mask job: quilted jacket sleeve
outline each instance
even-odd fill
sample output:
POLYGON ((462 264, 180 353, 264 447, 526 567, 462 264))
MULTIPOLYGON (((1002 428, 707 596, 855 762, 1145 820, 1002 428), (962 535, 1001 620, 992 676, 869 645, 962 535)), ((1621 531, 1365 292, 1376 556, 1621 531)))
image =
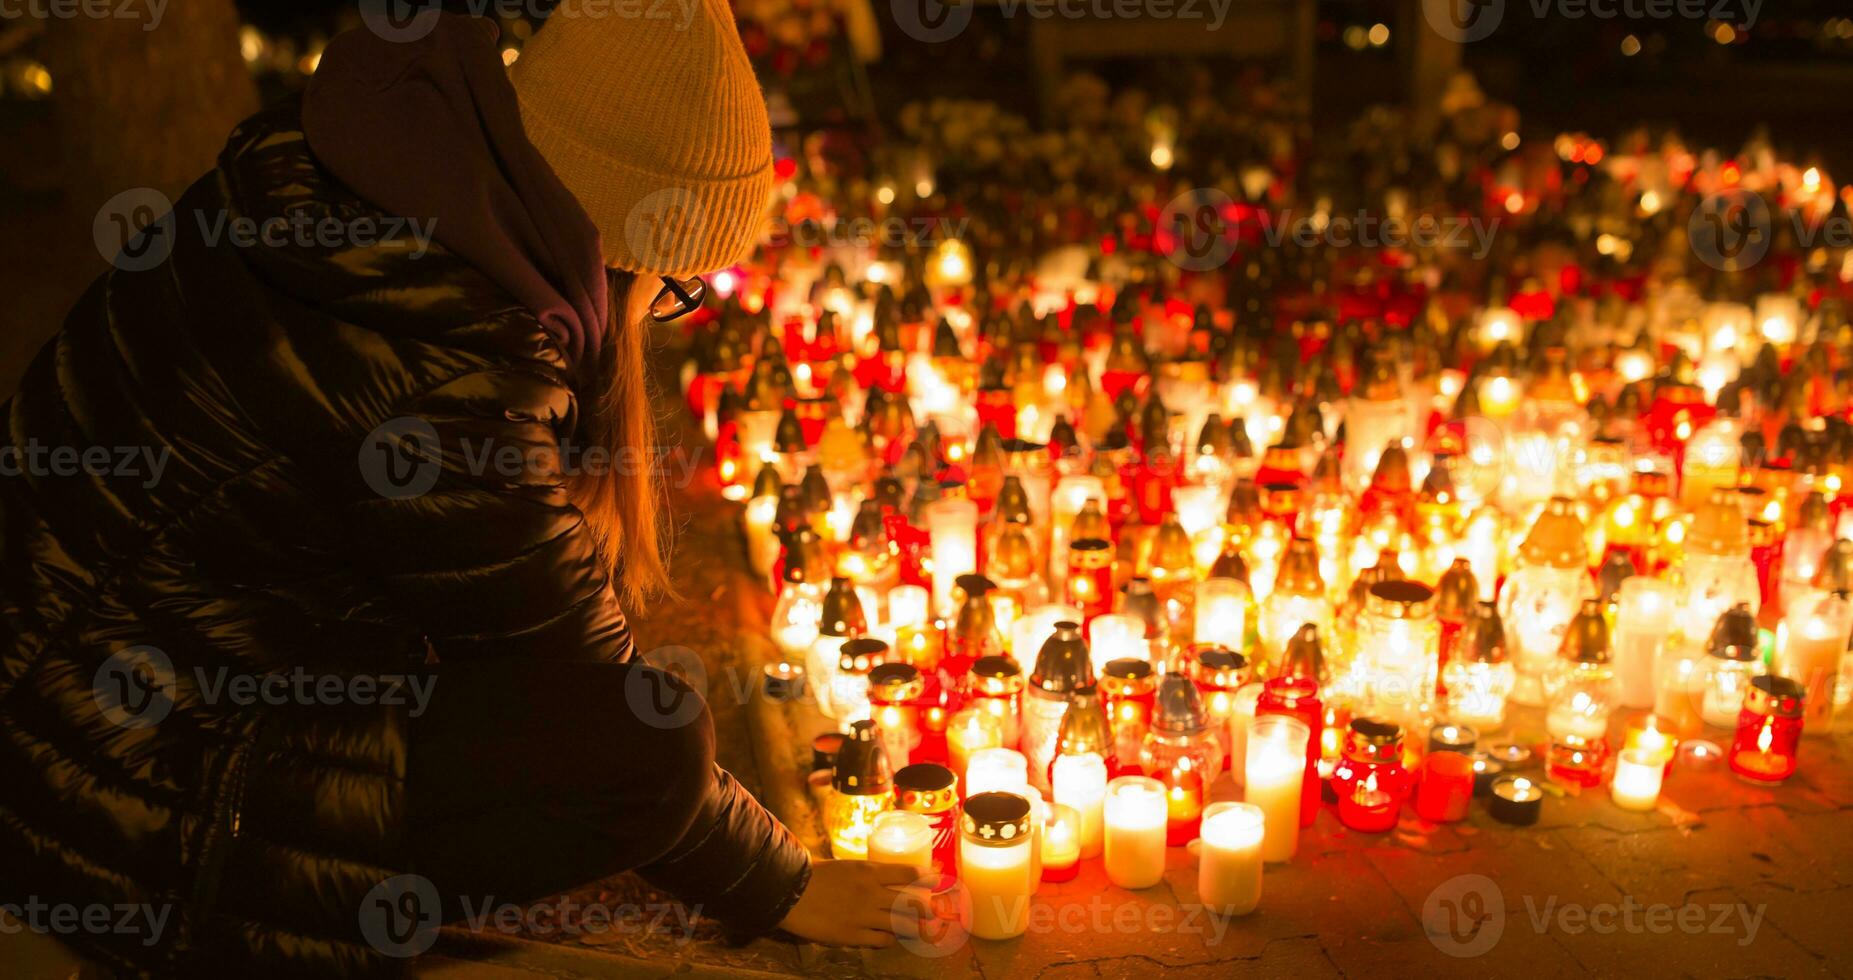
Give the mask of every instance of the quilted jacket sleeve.
POLYGON ((355 508, 361 547, 398 610, 418 624, 443 659, 506 654, 614 662, 629 659, 633 644, 614 591, 608 566, 599 558, 592 529, 566 493, 572 399, 558 377, 538 368, 504 367, 462 374, 423 393, 403 414, 387 420, 363 437, 359 470, 368 489, 355 508))
POLYGON ((682 841, 661 859, 637 870, 645 880, 696 907, 701 914, 723 923, 734 936, 745 939, 772 930, 785 917, 808 885, 811 867, 805 847, 724 769, 713 765, 714 780, 682 841))

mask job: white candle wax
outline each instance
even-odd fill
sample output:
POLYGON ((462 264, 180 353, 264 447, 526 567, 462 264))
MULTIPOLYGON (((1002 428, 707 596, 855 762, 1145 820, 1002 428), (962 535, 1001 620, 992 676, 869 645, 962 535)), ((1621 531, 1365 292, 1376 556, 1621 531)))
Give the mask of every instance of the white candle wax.
POLYGON ((1162 879, 1165 866, 1167 805, 1163 786, 1158 780, 1141 776, 1125 776, 1114 780, 1108 785, 1104 806, 1104 863, 1110 881, 1121 888, 1136 889, 1151 887, 1162 879))
POLYGON ((1791 619, 1784 643, 1778 648, 1773 672, 1801 683, 1805 691, 1803 706, 1803 732, 1810 735, 1823 735, 1831 733, 1841 659, 1847 648, 1847 629, 1818 610, 1791 619))
POLYGON ((1194 623, 1194 639, 1196 643, 1219 645, 1238 652, 1244 649, 1249 591, 1239 580, 1228 578, 1212 578, 1199 583, 1196 588, 1194 623))
POLYGON ((1057 756, 1052 768, 1053 796, 1056 803, 1071 807, 1078 812, 1080 823, 1080 857, 1089 859, 1099 856, 1103 847, 1103 808, 1108 776, 1104 760, 1099 753, 1090 753, 1057 756))
POLYGON ((1001 747, 1002 739, 1001 724, 985 709, 968 707, 957 713, 949 722, 946 733, 950 766, 963 784, 969 778, 969 764, 972 754, 987 749, 1001 747))
POLYGON ((966 796, 987 792, 1014 792, 1028 783, 1028 764, 1024 755, 1014 750, 1003 748, 984 748, 971 753, 968 758, 965 781, 966 796))
POLYGON ((978 515, 977 504, 967 499, 949 498, 936 501, 926 507, 925 519, 929 536, 934 606, 940 616, 954 615, 952 593, 957 577, 976 571, 976 534, 978 515))
POLYGON ((1666 581, 1646 576, 1635 576, 1624 581, 1618 594, 1613 648, 1617 695, 1622 705, 1629 708, 1646 708, 1653 705, 1656 692, 1656 670, 1667 635, 1671 630, 1676 591, 1666 581))
POLYGON ((992 940, 1008 939, 1021 935, 1028 927, 1028 908, 1035 881, 1031 863, 1034 842, 1027 837, 1003 846, 977 844, 968 839, 960 843, 960 879, 970 901, 971 919, 967 929, 972 936, 992 940))
POLYGON ((1297 850, 1302 792, 1307 764, 1307 745, 1311 732, 1304 722, 1283 716, 1261 716, 1251 723, 1247 744, 1245 799, 1263 810, 1265 821, 1263 858, 1275 862, 1289 860, 1297 850))
POLYGON ((1662 783, 1666 758, 1658 751, 1645 748, 1636 748, 1623 751, 1617 755, 1614 775, 1611 784, 1611 796, 1616 805, 1626 809, 1644 811, 1655 808, 1662 783))
POLYGON ((875 819, 868 841, 868 859, 873 862, 895 864, 924 869, 931 866, 934 831, 929 820, 922 814, 903 811, 885 811, 875 819))
POLYGON ((895 629, 924 626, 929 620, 929 593, 923 586, 903 584, 892 587, 888 597, 888 625, 895 629))
POLYGON ((1230 750, 1229 761, 1229 771, 1235 786, 1240 787, 1246 783, 1246 761, 1249 727, 1255 716, 1258 700, 1263 688, 1263 682, 1252 681, 1239 688, 1233 695, 1228 725, 1230 750))
POLYGON ((1108 661, 1127 658, 1150 661, 1150 651, 1145 635, 1146 623, 1142 618, 1128 613, 1112 613, 1098 616, 1088 626, 1091 662, 1096 675, 1102 674, 1108 661))
POLYGON ((1202 819, 1198 885, 1200 899, 1208 907, 1225 915, 1245 915, 1254 910, 1260 900, 1263 877, 1263 847, 1266 818, 1260 807, 1246 803, 1217 802, 1206 808, 1202 819))

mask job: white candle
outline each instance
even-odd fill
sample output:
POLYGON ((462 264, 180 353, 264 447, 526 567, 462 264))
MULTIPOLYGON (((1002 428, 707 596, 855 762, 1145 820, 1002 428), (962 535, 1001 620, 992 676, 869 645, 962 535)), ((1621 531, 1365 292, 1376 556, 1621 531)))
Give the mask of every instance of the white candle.
POLYGON ((1246 774, 1245 799, 1263 810, 1265 821, 1263 856, 1269 862, 1287 861, 1297 850, 1302 792, 1307 765, 1307 745, 1311 732, 1305 722, 1285 716, 1270 715, 1255 718, 1250 725, 1246 751, 1246 774))
POLYGON ((1666 758, 1660 751, 1646 748, 1633 748, 1617 754, 1614 774, 1611 784, 1611 796, 1615 804, 1625 809, 1645 811, 1654 809, 1661 789, 1666 758))
POLYGON ((983 708, 967 707, 952 717, 946 730, 948 753, 951 767, 962 783, 968 779, 970 758, 975 753, 985 749, 1002 747, 1002 726, 997 717, 983 708))
POLYGON ((1172 492, 1172 505, 1181 525, 1185 531, 1193 536, 1221 523, 1226 502, 1224 494, 1220 487, 1209 485, 1187 485, 1175 487, 1172 492))
POLYGON ((1121 888, 1136 889, 1151 887, 1162 879, 1165 866, 1167 805, 1163 786, 1157 779, 1141 776, 1123 776, 1112 781, 1107 787, 1104 808, 1104 863, 1110 881, 1121 888))
POLYGON ((1032 833, 1013 833, 1007 838, 994 830, 989 838, 974 832, 969 823, 962 835, 960 850, 960 879, 970 901, 970 920, 966 927, 971 936, 991 940, 1008 939, 1022 934, 1028 927, 1028 906, 1036 882, 1031 858, 1036 846, 1032 833))
POLYGON ((1671 631, 1676 594, 1672 585, 1660 579, 1644 576, 1634 576, 1623 581, 1617 597, 1613 656, 1618 698, 1624 707, 1647 708, 1654 704, 1656 692, 1656 670, 1667 635, 1671 631))
POLYGON ((1239 652, 1245 649, 1246 618, 1249 601, 1249 590, 1240 580, 1229 578, 1212 578, 1199 583, 1196 588, 1194 624, 1194 639, 1197 644, 1214 644, 1239 652))
POLYGON ((1259 807, 1248 803, 1218 802, 1206 807, 1202 818, 1198 886, 1200 900, 1214 911, 1233 916, 1249 914, 1257 907, 1262 891, 1265 815, 1259 807))
POLYGON ((1053 797, 1056 803, 1072 807, 1080 815, 1080 857, 1090 859, 1099 856, 1103 847, 1103 807, 1108 777, 1107 766, 1099 753, 1086 753, 1057 756, 1052 768, 1053 797))
POLYGON ((756 574, 763 578, 769 576, 781 545, 773 532, 778 501, 777 496, 763 496, 751 499, 744 508, 745 533, 750 561, 756 574))
POLYGON ((888 626, 897 630, 907 627, 918 627, 926 625, 929 620, 929 593, 923 586, 903 584, 894 586, 888 593, 888 626))
POLYGON ((1146 622, 1141 618, 1128 613, 1111 613, 1096 617, 1088 626, 1090 657, 1096 675, 1102 674, 1108 661, 1127 658, 1150 661, 1150 650, 1145 637, 1146 622))
POLYGON ((978 506, 968 499, 946 498, 927 505, 925 517, 929 537, 934 606, 939 615, 948 617, 954 614, 952 594, 955 581, 958 577, 975 571, 977 558, 976 541, 978 506))
POLYGON ((1232 699, 1229 723, 1229 770, 1235 785, 1239 787, 1244 785, 1246 780, 1246 761, 1249 727, 1254 718, 1263 683, 1259 681, 1252 681, 1237 689, 1232 699))
POLYGON ((925 815, 906 811, 886 811, 876 817, 868 841, 868 859, 873 862, 902 865, 922 869, 931 867, 934 832, 930 822, 925 815))
POLYGON ((1827 598, 1818 601, 1812 609, 1790 617, 1784 643, 1778 647, 1773 672, 1801 683, 1805 691, 1803 706, 1803 732, 1810 735, 1824 735, 1833 732, 1833 717, 1841 660, 1847 648, 1848 629, 1840 612, 1848 608, 1837 599, 1827 598))
POLYGON ((1028 764, 1024 755, 1014 750, 1003 748, 984 748, 970 753, 966 769, 965 788, 967 797, 987 792, 1016 792, 1028 784, 1028 764))

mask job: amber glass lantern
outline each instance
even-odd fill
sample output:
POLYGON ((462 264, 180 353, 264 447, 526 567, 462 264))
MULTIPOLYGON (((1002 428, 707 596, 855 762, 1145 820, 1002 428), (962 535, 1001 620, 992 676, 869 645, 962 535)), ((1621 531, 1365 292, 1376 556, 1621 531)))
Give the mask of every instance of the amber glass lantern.
POLYGON ((833 856, 842 859, 865 859, 867 854, 867 841, 877 815, 893 807, 894 797, 890 764, 874 721, 862 720, 851 724, 835 761, 831 792, 825 815, 825 827, 830 839, 833 856))
POLYGON ((974 661, 966 677, 966 706, 979 709, 996 719, 1002 736, 1002 747, 1015 747, 1018 741, 1019 723, 1025 681, 1019 666, 1012 658, 1001 655, 990 655, 974 661))
POLYGON ((1110 542, 1100 538, 1084 538, 1075 541, 1069 546, 1066 590, 1067 602, 1082 611, 1086 620, 1111 611, 1113 598, 1113 550, 1110 542))
POLYGON ((1499 592, 1499 612, 1510 632, 1511 652, 1518 679, 1511 699, 1523 704, 1540 705, 1547 703, 1546 677, 1554 668, 1568 625, 1584 600, 1596 598, 1588 566, 1588 552, 1583 525, 1570 498, 1552 497, 1521 545, 1517 565, 1499 592))
POLYGON ((1113 732, 1113 748, 1107 755, 1117 758, 1123 766, 1136 760, 1152 713, 1157 681, 1153 665, 1145 660, 1127 658, 1110 661, 1105 665, 1098 681, 1099 693, 1113 732))

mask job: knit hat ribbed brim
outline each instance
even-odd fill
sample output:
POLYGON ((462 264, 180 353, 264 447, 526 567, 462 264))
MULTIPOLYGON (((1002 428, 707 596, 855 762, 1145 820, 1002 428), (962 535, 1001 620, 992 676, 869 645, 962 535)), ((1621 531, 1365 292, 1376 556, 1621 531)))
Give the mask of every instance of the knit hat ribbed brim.
POLYGON ((699 0, 694 5, 562 6, 528 43, 510 72, 528 137, 588 213, 601 235, 604 261, 610 266, 644 274, 691 275, 725 267, 744 258, 757 240, 773 184, 772 142, 764 101, 725 0, 699 0))

